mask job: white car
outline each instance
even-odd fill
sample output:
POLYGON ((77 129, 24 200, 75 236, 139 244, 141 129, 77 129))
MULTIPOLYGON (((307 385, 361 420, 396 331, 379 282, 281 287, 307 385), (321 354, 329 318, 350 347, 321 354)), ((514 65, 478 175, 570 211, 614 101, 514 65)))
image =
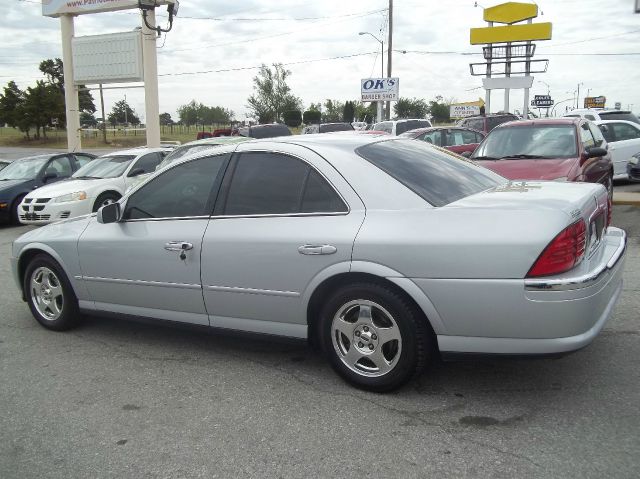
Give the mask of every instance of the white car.
POLYGON ((636 154, 640 152, 640 124, 629 121, 621 120, 596 121, 596 122, 608 144, 608 149, 611 155, 614 168, 614 179, 628 179, 627 166, 628 161, 636 154))
POLYGON ((380 122, 373 125, 372 130, 380 131, 384 131, 392 135, 399 135, 407 131, 413 130, 415 129, 433 127, 430 121, 426 119, 401 119, 399 120, 393 120, 380 122))
POLYGON ((135 149, 113 152, 96 159, 79 169, 68 180, 41 187, 27 194, 19 207, 26 213, 20 216, 20 222, 24 224, 46 224, 95 212, 102 206, 119 200, 135 180, 137 176, 152 172, 171 149, 167 148, 135 148, 135 149))
POLYGON ((575 109, 570 111, 563 115, 565 117, 578 117, 587 119, 595 122, 607 120, 614 120, 621 121, 619 120, 629 121, 640 124, 638 117, 628 110, 622 110, 599 108, 597 109, 575 109))

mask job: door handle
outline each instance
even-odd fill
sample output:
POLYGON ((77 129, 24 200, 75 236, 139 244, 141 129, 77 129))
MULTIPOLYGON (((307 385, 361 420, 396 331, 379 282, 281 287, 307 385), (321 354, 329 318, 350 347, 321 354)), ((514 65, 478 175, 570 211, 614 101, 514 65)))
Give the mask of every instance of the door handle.
POLYGON ((299 253, 305 255, 323 255, 332 254, 336 253, 337 249, 334 245, 312 245, 306 244, 308 245, 303 245, 298 248, 299 253))
POLYGON ((189 250, 193 249, 193 244, 188 242, 180 241, 170 241, 165 244, 164 249, 168 251, 177 251, 177 252, 189 250))

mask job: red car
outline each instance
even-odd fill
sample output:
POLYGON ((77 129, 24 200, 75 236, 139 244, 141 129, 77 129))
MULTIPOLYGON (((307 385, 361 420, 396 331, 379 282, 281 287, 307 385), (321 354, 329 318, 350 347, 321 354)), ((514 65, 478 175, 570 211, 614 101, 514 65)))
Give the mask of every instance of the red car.
POLYGON ((425 141, 434 145, 442 147, 459 154, 466 152, 472 153, 484 138, 485 134, 479 131, 468 128, 456 127, 432 127, 428 128, 422 128, 408 131, 398 136, 402 137, 425 141))
POLYGON ((589 121, 578 118, 555 118, 515 121, 502 124, 491 131, 470 158, 485 167, 509 179, 534 180, 549 180, 600 183, 606 187, 611 198, 613 191, 613 165, 605 139, 597 126, 589 121))

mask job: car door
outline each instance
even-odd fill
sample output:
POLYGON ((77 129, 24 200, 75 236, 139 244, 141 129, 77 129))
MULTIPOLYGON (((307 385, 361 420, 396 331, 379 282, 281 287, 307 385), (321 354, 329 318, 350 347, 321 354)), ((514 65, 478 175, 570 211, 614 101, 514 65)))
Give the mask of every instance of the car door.
MULTIPOLYGON (((581 156, 580 161, 583 179, 587 182, 600 183, 606 186, 610 168, 610 163, 606 157, 599 157, 585 158, 581 156)), ((581 148, 585 153, 592 147, 597 146, 597 142, 592 133, 587 122, 581 122, 578 126, 581 144, 581 148)))
POLYGON ((205 302, 212 326, 305 338, 307 333, 304 293, 311 282, 325 271, 344 272, 349 271, 353 242, 364 218, 364 205, 342 176, 323 158, 309 149, 296 145, 262 143, 258 149, 252 144, 240 144, 224 180, 214 214, 204 237, 202 253, 202 278, 205 302))
POLYGON ((622 122, 606 123, 607 128, 612 130, 612 135, 615 141, 609 143, 609 148, 614 166, 614 175, 626 175, 626 166, 628 161, 632 156, 640 151, 640 128, 634 124, 622 122))
POLYGON ((79 257, 83 280, 94 303, 95 309, 127 314, 208 325, 208 316, 204 305, 200 275, 200 265, 202 238, 207 227, 215 196, 225 167, 230 158, 230 154, 217 154, 183 163, 167 169, 122 201, 122 219, 116 223, 101 224, 94 220, 90 221, 78 244, 79 257))

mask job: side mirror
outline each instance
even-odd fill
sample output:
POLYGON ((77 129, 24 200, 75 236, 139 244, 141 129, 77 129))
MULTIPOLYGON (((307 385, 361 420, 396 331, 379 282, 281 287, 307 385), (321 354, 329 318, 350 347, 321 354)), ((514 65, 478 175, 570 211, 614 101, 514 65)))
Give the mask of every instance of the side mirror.
POLYGON ((43 178, 43 183, 47 183, 51 180, 56 179, 58 178, 58 174, 54 172, 46 174, 45 174, 43 178))
POLYGON ((119 203, 115 202, 104 206, 99 209, 97 213, 97 219, 98 223, 105 224, 117 222, 120 220, 120 216, 121 212, 119 203))
POLYGON ((590 147, 586 152, 586 158, 590 158, 606 156, 608 151, 604 148, 600 147, 590 147))
POLYGON ((462 156, 466 158, 470 158, 472 154, 473 153, 469 151, 465 151, 461 153, 461 157, 462 156))
POLYGON ((133 177, 138 176, 145 173, 145 170, 142 168, 135 168, 137 169, 133 169, 128 175, 129 177, 133 177))

